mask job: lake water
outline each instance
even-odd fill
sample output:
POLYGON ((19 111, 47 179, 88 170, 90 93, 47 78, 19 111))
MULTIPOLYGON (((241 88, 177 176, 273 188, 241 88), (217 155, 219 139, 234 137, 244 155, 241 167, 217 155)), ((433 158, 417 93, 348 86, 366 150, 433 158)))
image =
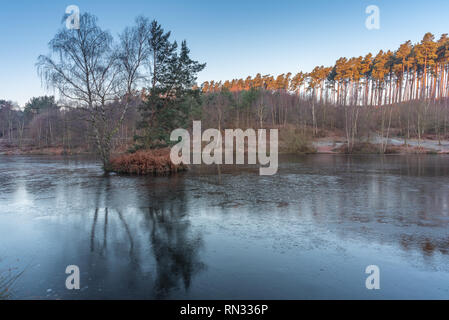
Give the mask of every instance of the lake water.
POLYGON ((420 298, 449 299, 449 157, 442 155, 404 156, 359 156, 316 155, 301 157, 281 157, 277 176, 259 176, 257 167, 221 168, 222 176, 216 176, 216 167, 194 168, 189 172, 169 177, 104 176, 99 163, 92 159, 77 157, 0 156, 0 276, 24 271, 12 288, 11 299, 318 299, 369 299, 420 298), (78 265, 81 273, 81 290, 70 291, 65 288, 65 270, 68 265, 78 265), (367 290, 365 268, 369 265, 377 265, 380 270, 380 290, 367 290))

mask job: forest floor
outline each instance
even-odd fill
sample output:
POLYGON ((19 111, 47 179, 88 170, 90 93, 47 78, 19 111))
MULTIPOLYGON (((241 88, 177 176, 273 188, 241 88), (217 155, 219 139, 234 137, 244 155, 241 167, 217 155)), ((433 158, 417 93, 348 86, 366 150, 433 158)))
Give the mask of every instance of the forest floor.
MULTIPOLYGON (((79 147, 69 148, 61 146, 62 145, 48 146, 27 145, 19 147, 15 144, 9 143, 7 139, 0 139, 0 155, 52 155, 56 156, 67 155, 78 155, 83 154, 90 155, 95 153, 92 148, 86 147, 79 147)), ((115 154, 121 154, 126 153, 128 149, 133 145, 130 144, 128 145, 122 145, 114 149, 112 153, 115 154)))
POLYGON ((80 148, 69 149, 58 146, 51 147, 27 146, 19 147, 8 143, 7 139, 0 139, 0 154, 7 155, 57 155, 80 154, 88 154, 89 152, 80 148))

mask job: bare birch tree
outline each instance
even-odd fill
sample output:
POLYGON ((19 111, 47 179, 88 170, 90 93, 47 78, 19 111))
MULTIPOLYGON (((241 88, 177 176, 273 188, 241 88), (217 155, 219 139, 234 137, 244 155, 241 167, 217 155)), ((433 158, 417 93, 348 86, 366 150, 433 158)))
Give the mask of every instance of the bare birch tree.
POLYGON ((147 21, 142 18, 137 18, 137 26, 125 30, 118 46, 114 46, 113 39, 109 32, 102 30, 97 24, 97 17, 86 13, 80 16, 80 29, 61 29, 49 43, 50 54, 39 56, 37 65, 39 74, 48 87, 56 89, 62 98, 70 102, 71 106, 85 110, 87 115, 86 121, 90 122, 93 132, 93 137, 105 171, 110 171, 110 159, 113 137, 118 131, 128 109, 137 80, 141 79, 140 68, 143 64, 147 53, 147 21), (108 116, 112 112, 120 114, 113 119, 108 116), (112 106, 121 110, 111 110, 112 106))

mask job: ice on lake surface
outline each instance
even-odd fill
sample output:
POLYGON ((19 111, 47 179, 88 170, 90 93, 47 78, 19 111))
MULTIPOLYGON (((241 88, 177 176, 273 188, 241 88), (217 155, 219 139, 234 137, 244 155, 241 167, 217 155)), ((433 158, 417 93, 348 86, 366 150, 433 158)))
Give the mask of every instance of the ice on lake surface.
POLYGON ((274 176, 259 176, 257 167, 223 167, 221 176, 217 176, 215 167, 196 167, 186 173, 165 177, 104 176, 99 163, 90 158, 72 157, 0 156, 0 270, 25 270, 12 289, 11 297, 18 299, 281 299, 367 299, 418 298, 449 299, 449 155, 376 156, 314 155, 301 157, 281 157, 279 173, 274 176), (81 290, 68 291, 65 287, 67 265, 78 265, 81 273, 81 290), (380 290, 367 290, 365 269, 369 264, 380 267, 380 290))

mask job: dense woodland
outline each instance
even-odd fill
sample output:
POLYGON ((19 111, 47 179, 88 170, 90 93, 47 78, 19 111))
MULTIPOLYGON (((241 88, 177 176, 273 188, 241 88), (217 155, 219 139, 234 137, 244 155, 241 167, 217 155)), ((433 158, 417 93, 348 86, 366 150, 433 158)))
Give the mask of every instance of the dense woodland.
POLYGON ((311 73, 298 72, 295 76, 291 73, 275 76, 258 74, 253 78, 249 76, 245 79, 235 79, 231 81, 219 82, 212 81, 203 83, 202 92, 217 92, 224 88, 230 91, 241 91, 253 88, 260 88, 271 91, 284 91, 293 92, 302 97, 313 97, 317 102, 337 104, 375 105, 376 106, 420 99, 438 99, 448 96, 449 92, 448 82, 449 60, 449 41, 448 34, 443 34, 436 42, 434 34, 426 33, 421 42, 413 45, 410 41, 405 42, 395 51, 381 51, 375 55, 370 53, 363 57, 341 58, 337 60, 334 66, 328 67, 321 66, 315 67, 311 73))
MULTIPOLYGON (((339 58, 333 67, 316 67, 311 73, 283 74, 276 77, 258 74, 254 77, 222 82, 208 81, 199 87, 195 85, 196 76, 205 66, 188 58, 189 51, 184 42, 179 53, 176 42, 169 42, 170 33, 165 31, 155 22, 151 23, 141 18, 133 29, 126 29, 120 39, 128 60, 118 57, 124 68, 132 67, 134 71, 139 69, 139 59, 146 59, 161 54, 163 63, 153 69, 153 74, 147 78, 123 72, 130 77, 121 79, 129 86, 118 95, 103 103, 101 116, 104 123, 117 123, 117 127, 111 131, 111 149, 120 150, 157 147, 167 145, 167 132, 178 126, 188 127, 194 119, 203 119, 203 127, 228 128, 285 128, 304 138, 311 139, 331 135, 344 137, 349 151, 357 141, 366 141, 375 136, 387 138, 394 136, 403 138, 406 144, 408 139, 429 137, 440 140, 448 139, 449 111, 448 103, 449 91, 449 38, 445 33, 437 40, 428 32, 417 45, 407 41, 395 51, 381 51, 376 55, 368 54, 364 57, 339 58), (145 42, 162 44, 161 48, 150 48, 143 56, 136 55, 136 48, 145 50, 145 42), (124 96, 126 99, 126 109, 121 108, 124 96), (158 76, 154 70, 163 70, 158 76)), ((79 107, 77 102, 63 97, 57 103, 53 97, 34 97, 22 108, 9 101, 0 100, 0 140, 13 146, 62 147, 67 150, 80 149, 92 151, 95 147, 95 127, 87 119, 91 114, 88 109, 96 107, 92 101, 90 107, 79 107)), ((91 28, 96 29, 95 20, 90 19, 91 28)))

